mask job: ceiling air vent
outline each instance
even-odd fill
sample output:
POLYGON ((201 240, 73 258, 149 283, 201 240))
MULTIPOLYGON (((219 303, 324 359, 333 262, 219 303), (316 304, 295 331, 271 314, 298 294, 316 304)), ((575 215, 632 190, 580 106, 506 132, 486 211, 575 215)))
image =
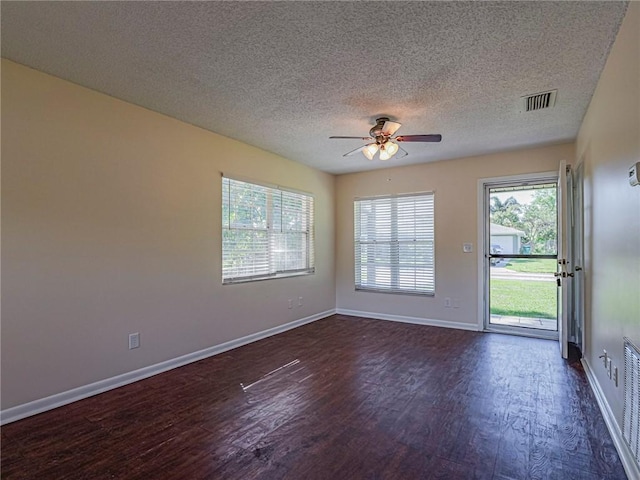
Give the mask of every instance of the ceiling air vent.
POLYGON ((551 91, 543 92, 535 94, 525 96, 521 97, 521 111, 527 112, 550 108, 552 108, 555 104, 557 90, 553 90, 551 91))

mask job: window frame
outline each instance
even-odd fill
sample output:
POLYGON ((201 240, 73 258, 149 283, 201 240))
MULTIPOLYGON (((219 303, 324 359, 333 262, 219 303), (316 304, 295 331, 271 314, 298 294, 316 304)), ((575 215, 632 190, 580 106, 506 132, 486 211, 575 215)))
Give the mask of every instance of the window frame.
MULTIPOLYGON (((404 295, 435 296, 436 283, 435 276, 435 191, 365 197, 355 197, 354 202, 354 283, 355 291, 404 295), (371 209, 377 205, 381 210, 382 216, 387 215, 386 221, 368 232, 361 230, 364 221, 362 209, 365 205, 371 209), (403 246, 414 245, 412 263, 404 263, 404 269, 414 272, 413 286, 408 288, 406 280, 401 278, 403 266, 401 250, 403 246), (423 197, 419 211, 415 211, 412 217, 397 214, 401 199, 423 197), (362 279, 364 268, 373 268, 376 276, 378 267, 389 271, 382 274, 382 281, 368 282, 362 279), (383 256, 388 254, 388 263, 377 261, 374 257, 373 261, 362 263, 362 258, 366 255, 383 256), (414 228, 412 240, 407 240, 407 219, 414 228), (416 221, 417 215, 424 212, 428 215, 423 225, 419 225, 416 221), (421 265, 417 262, 420 255, 431 260, 421 265), (421 275, 427 286, 424 290, 418 287, 421 275), (374 238, 365 241, 361 238, 374 234, 374 238), (388 253, 384 250, 388 244, 388 253), (417 249, 422 246, 422 253, 417 249), (398 226, 402 220, 404 225, 398 226), (419 270, 424 271, 419 276, 419 270), (378 244, 382 247, 379 251, 378 244)), ((369 213, 375 218, 375 213, 369 213)))
MULTIPOLYGON (((228 175, 223 173, 221 183, 221 241, 221 272, 222 284, 226 285, 315 274, 315 199, 313 194, 277 185, 269 184, 241 177, 228 175), (265 232, 266 241, 262 248, 266 248, 266 262, 247 263, 245 267, 266 267, 265 273, 239 275, 236 270, 242 266, 227 270, 225 266, 226 256, 225 247, 229 244, 225 238, 225 232, 265 232), (237 199, 232 197, 232 183, 244 184, 254 191, 264 190, 266 198, 264 205, 265 226, 244 227, 234 226, 231 220, 232 210, 231 206, 233 201, 237 209, 237 199), (280 256, 275 254, 275 249, 285 237, 281 236, 287 232, 300 235, 304 239, 303 246, 304 267, 283 269, 278 268, 289 253, 297 251, 293 249, 288 249, 280 252, 280 256), (286 214, 293 215, 298 214, 303 216, 304 229, 283 229, 283 218, 286 214), (286 209, 287 202, 297 198, 302 201, 304 207, 300 209, 286 209), (278 213, 280 228, 275 228, 278 213), (225 205, 228 209, 227 216, 225 220, 225 205), (276 203, 280 210, 276 213, 276 203)), ((260 255, 261 246, 249 250, 255 254, 260 255)), ((245 209, 249 201, 244 204, 245 209)), ((228 253, 233 256, 233 251, 228 253)))

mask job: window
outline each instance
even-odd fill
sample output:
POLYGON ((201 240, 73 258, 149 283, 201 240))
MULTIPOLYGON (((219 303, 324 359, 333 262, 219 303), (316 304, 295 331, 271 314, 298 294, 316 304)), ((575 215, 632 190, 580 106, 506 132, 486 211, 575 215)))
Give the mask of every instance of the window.
POLYGON ((434 252, 434 193, 421 193, 392 196, 356 199, 354 203, 355 229, 355 284, 356 290, 425 295, 435 295, 434 252))
POLYGON ((222 182, 222 275, 223 283, 230 283, 309 273, 314 273, 313 199, 310 195, 223 177, 222 182))

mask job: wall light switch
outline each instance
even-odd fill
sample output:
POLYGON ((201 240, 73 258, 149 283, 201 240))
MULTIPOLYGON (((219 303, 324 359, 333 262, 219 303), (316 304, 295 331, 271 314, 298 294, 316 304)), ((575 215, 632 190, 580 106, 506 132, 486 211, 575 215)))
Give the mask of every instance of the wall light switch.
POLYGON ((471 243, 463 243, 463 252, 465 253, 469 253, 473 252, 473 244, 471 243))
POLYGON ((129 349, 133 349, 141 347, 140 346, 140 335, 137 331, 136 333, 131 333, 128 338, 129 340, 129 349))

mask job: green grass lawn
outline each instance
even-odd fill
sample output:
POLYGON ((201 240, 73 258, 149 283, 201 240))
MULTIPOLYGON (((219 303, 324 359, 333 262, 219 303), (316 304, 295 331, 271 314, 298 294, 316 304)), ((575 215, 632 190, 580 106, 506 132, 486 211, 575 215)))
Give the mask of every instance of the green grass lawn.
POLYGON ((506 264, 506 268, 519 272, 528 273, 552 273, 557 271, 557 261, 554 259, 512 259, 506 264))
POLYGON ((490 310, 491 314, 511 316, 555 319, 557 316, 557 288, 555 282, 493 279, 490 282, 490 310))

